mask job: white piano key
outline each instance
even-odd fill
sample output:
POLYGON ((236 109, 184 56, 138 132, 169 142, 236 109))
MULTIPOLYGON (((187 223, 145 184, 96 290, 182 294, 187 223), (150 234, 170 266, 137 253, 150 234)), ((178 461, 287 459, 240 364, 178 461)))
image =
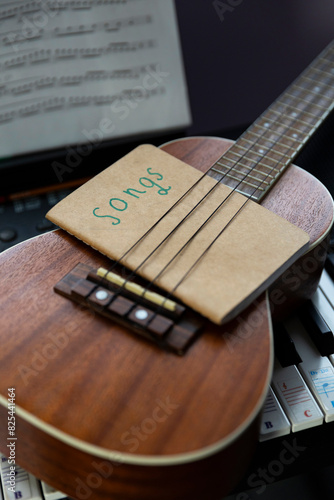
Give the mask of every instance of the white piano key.
POLYGON ((284 412, 276 396, 271 387, 269 389, 262 413, 259 441, 263 441, 277 437, 289 434, 291 429, 291 425, 284 412))
MULTIPOLYGON (((334 308, 334 283, 332 279, 326 270, 324 269, 322 273, 319 285, 320 288, 326 297, 332 308, 334 308)), ((332 311, 332 320, 334 320, 333 315, 334 317, 334 311, 332 311)))
POLYGON ((2 482, 4 496, 4 500, 43 500, 41 489, 37 479, 16 464, 11 466, 15 467, 15 484, 12 485, 10 473, 11 471, 7 457, 1 456, 1 464, 0 471, 2 482))
POLYGON ((329 356, 330 362, 331 360, 332 365, 334 365, 334 354, 333 354, 329 356))
POLYGON ((42 490, 45 500, 60 500, 68 497, 67 496, 67 495, 55 489, 47 484, 45 482, 41 481, 42 490))
POLYGON ((327 356, 320 356, 316 348, 308 336, 306 331, 298 320, 294 318, 286 322, 286 326, 291 336, 302 359, 302 363, 299 363, 298 368, 302 374, 323 412, 325 416, 325 421, 328 422, 334 421, 334 368, 330 360, 327 356))
POLYGON ((297 369, 294 365, 282 368, 277 359, 275 362, 272 383, 277 396, 285 412, 291 423, 293 432, 299 431, 323 424, 323 415, 305 382, 297 369))
MULTIPOLYGON (((0 500, 5 500, 3 499, 2 490, 3 486, 2 485, 1 474, 0 476, 0 500)), ((0 459, 1 461, 1 457, 0 459)))
MULTIPOLYGON (((334 312, 332 304, 329 301, 322 289, 318 288, 311 300, 312 300, 313 304, 328 326, 331 331, 334 332, 334 312)), ((333 299, 334 301, 334 296, 333 299)))

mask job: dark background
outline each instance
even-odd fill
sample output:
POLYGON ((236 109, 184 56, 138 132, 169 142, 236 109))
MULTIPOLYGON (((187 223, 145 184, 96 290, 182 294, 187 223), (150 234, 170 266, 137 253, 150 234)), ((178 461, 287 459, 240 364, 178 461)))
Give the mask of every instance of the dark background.
POLYGON ((224 19, 220 19, 215 6, 217 2, 210 0, 175 0, 177 11, 191 106, 193 117, 193 126, 188 130, 188 134, 213 133, 233 129, 252 123, 325 47, 334 37, 334 0, 233 0, 221 2, 234 10, 222 12, 224 19))
MULTIPOLYGON (((236 139, 264 111, 334 38, 334 0, 226 0, 219 2, 212 0, 175 0, 176 6, 193 122, 185 135, 211 135, 236 139)), ((334 194, 334 112, 330 116, 297 158, 295 163, 312 173, 334 194)))

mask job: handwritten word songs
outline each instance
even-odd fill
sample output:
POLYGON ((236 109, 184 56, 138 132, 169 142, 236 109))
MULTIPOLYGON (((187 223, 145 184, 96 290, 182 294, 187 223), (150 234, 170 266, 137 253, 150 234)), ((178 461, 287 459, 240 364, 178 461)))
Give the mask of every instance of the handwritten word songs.
MULTIPOLYGON (((152 168, 147 168, 148 175, 157 177, 154 181, 148 177, 140 177, 138 181, 141 186, 147 188, 144 190, 140 190, 133 188, 129 188, 123 191, 127 196, 123 196, 123 198, 118 198, 114 197, 109 200, 109 205, 113 211, 111 212, 112 214, 114 210, 117 212, 122 212, 127 210, 129 197, 131 197, 139 199, 142 195, 146 194, 148 189, 156 189, 156 194, 161 195, 167 195, 172 186, 164 187, 156 182, 155 181, 160 181, 163 179, 163 175, 156 172, 152 172, 152 168)), ((121 223, 121 219, 113 215, 103 213, 103 211, 100 207, 96 207, 93 211, 93 216, 101 218, 109 218, 114 220, 110 223, 113 225, 117 225, 121 223)))

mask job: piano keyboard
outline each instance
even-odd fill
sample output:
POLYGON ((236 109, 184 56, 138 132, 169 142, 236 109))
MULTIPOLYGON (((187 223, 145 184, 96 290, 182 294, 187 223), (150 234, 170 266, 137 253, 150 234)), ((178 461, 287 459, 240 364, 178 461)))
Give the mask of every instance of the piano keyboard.
POLYGON ((2 489, 0 487, 0 500, 57 500, 67 498, 65 494, 55 490, 44 482, 40 481, 20 467, 15 463, 15 488, 11 485, 10 466, 6 457, 0 454, 0 474, 2 489))
POLYGON ((279 337, 284 334, 289 338, 290 346, 285 343, 284 347, 275 349, 276 353, 272 381, 265 404, 263 412, 259 440, 263 441, 321 425, 325 422, 334 422, 334 283, 326 270, 324 270, 316 293, 308 305, 308 327, 306 325, 306 309, 303 307, 303 315, 295 316, 280 326, 277 336, 279 344, 279 337), (298 364, 291 364, 293 356, 298 364))
MULTIPOLYGON (((273 439, 299 433, 303 436, 303 431, 328 424, 334 426, 334 393, 334 291, 333 268, 328 267, 331 275, 324 269, 318 289, 302 315, 297 315, 278 327, 276 338, 274 372, 263 411, 260 431, 258 451, 261 455, 261 446, 273 439)), ((10 491, 10 480, 9 465, 6 457, 0 455, 0 500, 57 500, 68 498, 65 494, 55 490, 16 465, 15 492, 10 491)))

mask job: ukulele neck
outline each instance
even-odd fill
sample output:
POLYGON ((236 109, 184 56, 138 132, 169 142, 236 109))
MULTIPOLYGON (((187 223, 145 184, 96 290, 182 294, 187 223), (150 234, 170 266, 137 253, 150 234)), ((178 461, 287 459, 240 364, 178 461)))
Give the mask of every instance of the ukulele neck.
POLYGON ((334 106, 334 73, 333 69, 334 51, 334 42, 332 42, 301 75, 245 132, 231 147, 210 169, 208 174, 227 185, 257 202, 260 202, 300 151, 310 137, 318 128, 328 115, 334 106))

